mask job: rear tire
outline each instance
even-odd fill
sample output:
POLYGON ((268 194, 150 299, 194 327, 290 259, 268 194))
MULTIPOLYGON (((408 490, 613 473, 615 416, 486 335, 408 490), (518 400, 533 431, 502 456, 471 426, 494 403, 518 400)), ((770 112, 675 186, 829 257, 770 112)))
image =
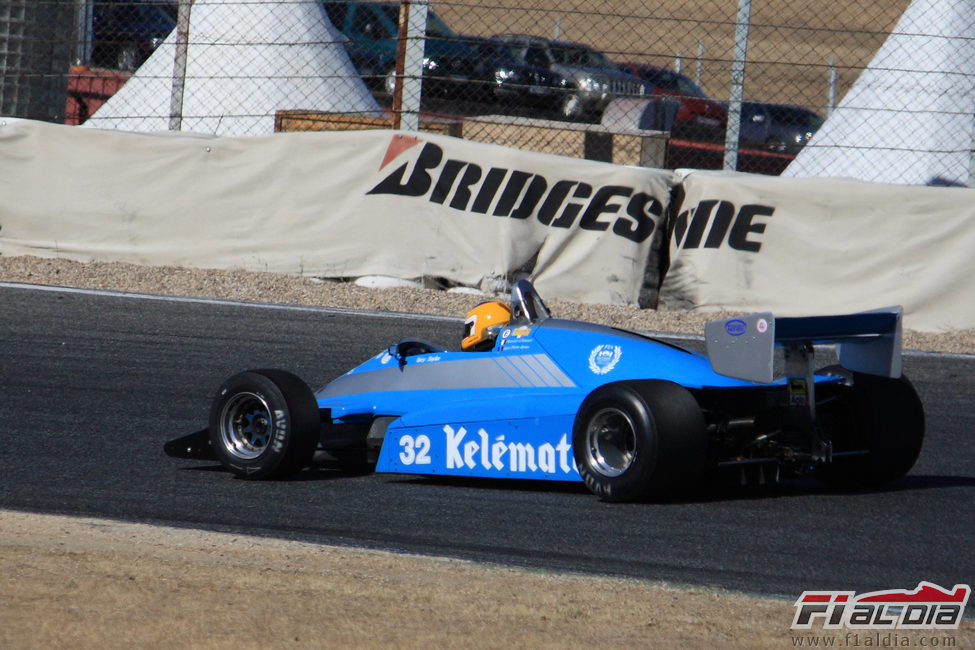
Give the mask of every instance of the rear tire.
POLYGON ((655 380, 609 383, 594 391, 582 402, 573 427, 573 452, 577 467, 588 489, 604 501, 619 502, 668 496, 695 485, 704 467, 707 453, 706 424, 699 405, 688 391, 675 383, 655 380))
POLYGON ((295 375, 279 370, 252 370, 230 377, 220 388, 212 405, 209 423, 209 433, 212 447, 217 457, 225 467, 241 478, 262 479, 285 476, 299 471, 310 464, 319 440, 321 426, 317 401, 309 387, 295 375))
POLYGON ((820 477, 825 483, 870 486, 880 485, 901 478, 913 467, 921 451, 925 432, 925 416, 922 403, 910 381, 905 376, 895 379, 859 373, 853 373, 852 428, 847 439, 834 440, 834 448, 867 451, 867 455, 838 458, 821 469, 820 477))

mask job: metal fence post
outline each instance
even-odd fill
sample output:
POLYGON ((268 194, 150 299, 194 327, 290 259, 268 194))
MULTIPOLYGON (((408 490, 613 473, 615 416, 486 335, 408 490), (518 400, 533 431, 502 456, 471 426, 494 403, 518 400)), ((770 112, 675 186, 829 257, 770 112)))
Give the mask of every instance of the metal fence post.
POLYGON ((699 86, 701 85, 702 71, 703 65, 704 45, 703 41, 699 41, 698 45, 696 66, 695 77, 695 83, 699 86))
POLYGON ((419 115, 422 97, 423 65, 428 16, 428 0, 410 0, 406 34, 406 43, 402 82, 403 92, 403 99, 401 129, 411 131, 419 131, 419 115))
POLYGON ((733 171, 737 169, 738 159, 738 146, 740 134, 741 118, 741 107, 745 77, 750 20, 751 0, 739 0, 736 23, 734 49, 727 123, 723 169, 733 171))
POLYGON ((831 55, 829 61, 828 89, 827 90, 827 105, 826 109, 827 117, 831 115, 835 107, 837 76, 837 70, 835 60, 835 55, 831 55))
POLYGON ((422 96, 422 84, 423 64, 428 8, 427 0, 402 0, 399 18, 399 31, 397 47, 396 80, 393 101, 393 128, 411 131, 419 131, 419 114, 422 96))
POLYGON ((190 17, 193 0, 179 0, 177 14, 176 39, 170 107, 169 131, 180 131, 181 129, 187 58, 190 24, 190 17))
POLYGON ((966 184, 969 187, 975 187, 975 119, 971 121, 972 127, 969 142, 969 147, 968 152, 969 156, 968 163, 968 180, 966 184))
POLYGON ((92 37, 93 4, 94 0, 78 0, 76 20, 77 40, 75 60, 76 65, 86 63, 91 59, 93 46, 92 37))

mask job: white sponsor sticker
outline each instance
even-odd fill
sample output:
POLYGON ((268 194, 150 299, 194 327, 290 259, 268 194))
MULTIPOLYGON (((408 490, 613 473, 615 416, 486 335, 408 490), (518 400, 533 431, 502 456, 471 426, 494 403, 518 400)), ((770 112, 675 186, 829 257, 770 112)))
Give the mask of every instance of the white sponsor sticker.
POLYGON ((592 350, 588 361, 589 369, 595 374, 600 375, 604 375, 612 371, 619 361, 622 355, 622 351, 620 346, 616 346, 605 344, 597 346, 592 350))

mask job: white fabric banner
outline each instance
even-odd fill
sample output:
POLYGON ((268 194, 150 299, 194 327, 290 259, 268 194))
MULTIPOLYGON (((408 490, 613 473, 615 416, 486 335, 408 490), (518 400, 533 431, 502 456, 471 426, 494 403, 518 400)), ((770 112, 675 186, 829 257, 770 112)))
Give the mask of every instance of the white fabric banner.
POLYGON ((770 310, 780 315, 810 315, 854 312, 901 304, 905 309, 905 326, 922 332, 975 328, 975 190, 962 188, 904 187, 833 178, 787 179, 754 175, 716 172, 692 172, 683 177, 683 197, 669 242, 671 264, 661 289, 661 305, 712 310, 751 311, 770 310))
MULTIPOLYGON (((345 39, 330 25, 321 2, 251 2, 243 6, 240 0, 209 0, 192 5, 182 105, 179 112, 182 130, 215 135, 264 135, 273 133, 276 108, 286 106, 318 111, 367 114, 380 112, 380 108, 359 77, 343 46, 345 39)), ((118 92, 113 95, 83 125, 87 127, 147 132, 170 129, 177 32, 175 28, 118 92)))
POLYGON ((542 296, 597 303, 637 304, 654 233, 661 229, 668 205, 673 173, 559 157, 433 135, 375 131, 282 134, 245 138, 135 133, 78 128, 2 117, 0 121, 0 254, 62 257, 75 260, 269 271, 325 277, 388 275, 402 278, 441 277, 464 285, 497 288, 516 270, 528 268, 542 296))
POLYGON ((821 128, 782 173, 787 177, 830 176, 909 185, 962 186, 975 183, 973 176, 972 128, 975 109, 975 3, 970 1, 912 0, 894 29, 821 128))

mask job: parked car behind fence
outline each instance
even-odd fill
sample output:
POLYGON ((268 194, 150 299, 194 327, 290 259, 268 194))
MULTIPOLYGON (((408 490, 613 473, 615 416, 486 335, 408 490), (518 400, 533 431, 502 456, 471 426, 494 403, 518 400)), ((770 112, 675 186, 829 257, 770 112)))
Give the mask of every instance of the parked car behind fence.
POLYGON ((387 65, 380 56, 370 50, 358 46, 349 41, 345 43, 346 52, 358 74, 370 91, 385 91, 387 72, 387 65))
POLYGON ((689 78, 675 71, 660 67, 641 63, 620 63, 620 68, 636 75, 653 86, 653 95, 674 97, 680 104, 673 125, 674 136, 695 140, 718 142, 723 141, 727 122, 727 110, 721 103, 707 97, 703 90, 689 78))
POLYGON ((644 97, 652 91, 640 78, 621 70, 602 53, 584 44, 550 40, 536 36, 517 34, 507 34, 494 37, 517 48, 519 57, 529 65, 551 69, 566 79, 568 89, 561 104, 559 112, 562 118, 572 120, 586 119, 597 121, 608 104, 617 97, 644 97))
POLYGON ((472 48, 477 62, 471 80, 473 88, 472 96, 479 100, 502 104, 509 108, 534 107, 554 109, 559 107, 565 96, 568 83, 564 77, 549 68, 530 63, 524 57, 524 51, 516 45, 499 39, 474 36, 462 36, 463 40, 472 48))
MULTIPOLYGON (((332 25, 351 41, 353 47, 359 50, 371 52, 380 58, 386 71, 383 89, 391 95, 395 87, 395 67, 397 54, 400 2, 367 2, 325 1, 324 6, 332 25)), ((473 54, 469 47, 430 9, 428 16, 423 63, 424 93, 457 94, 466 88, 474 67, 473 54)))
POLYGON ((95 0, 92 11, 92 48, 91 61, 94 66, 109 68, 130 72, 139 67, 165 39, 176 26, 178 4, 173 0, 95 0))
POLYGON ((754 147, 781 153, 796 154, 811 138, 824 122, 823 118, 811 110, 804 107, 780 104, 753 102, 743 102, 742 106, 740 138, 739 142, 741 147, 754 147))

